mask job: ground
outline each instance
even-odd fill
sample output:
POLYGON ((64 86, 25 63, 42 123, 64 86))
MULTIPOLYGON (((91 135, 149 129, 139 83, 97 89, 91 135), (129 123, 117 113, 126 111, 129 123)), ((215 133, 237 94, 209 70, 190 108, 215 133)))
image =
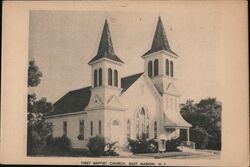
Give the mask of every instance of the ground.
POLYGON ((181 159, 219 159, 220 157, 220 153, 219 151, 215 151, 207 150, 209 151, 199 152, 172 152, 160 153, 148 154, 144 154, 132 155, 131 158, 157 158, 155 159, 162 158, 181 159))
MULTIPOLYGON (((93 157, 96 158, 143 158, 147 159, 151 158, 158 159, 162 158, 167 159, 219 159, 220 157, 220 151, 212 150, 202 150, 196 149, 196 151, 194 152, 171 152, 157 153, 137 154, 133 154, 131 153, 127 155, 113 156, 105 156, 93 157)), ((91 158, 91 157, 87 155, 87 150, 83 149, 72 149, 70 152, 61 154, 56 154, 54 153, 50 154, 48 153, 36 155, 37 156, 41 157, 42 156, 54 156, 59 157, 57 156, 76 157, 87 157, 91 158)))

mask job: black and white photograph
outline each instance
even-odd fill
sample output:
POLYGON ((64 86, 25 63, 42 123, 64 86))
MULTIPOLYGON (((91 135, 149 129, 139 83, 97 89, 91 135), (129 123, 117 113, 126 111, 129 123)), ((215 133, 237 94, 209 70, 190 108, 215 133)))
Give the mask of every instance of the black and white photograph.
MULTIPOLYGON (((239 63, 231 67, 235 59, 234 46, 239 48, 244 46, 228 42, 225 38, 235 28, 225 26, 232 24, 225 15, 232 7, 225 2, 217 4, 203 1, 198 1, 192 5, 188 3, 160 1, 154 5, 147 2, 143 9, 143 3, 121 2, 113 3, 109 2, 106 7, 99 7, 103 2, 87 2, 81 1, 79 6, 70 3, 62 8, 56 8, 37 6, 26 11, 26 46, 27 56, 22 61, 26 66, 23 71, 26 76, 26 87, 21 95, 25 97, 24 105, 22 125, 26 132, 22 134, 22 146, 24 157, 43 159, 47 158, 66 161, 71 158, 76 158, 78 165, 155 165, 159 166, 178 165, 175 161, 185 164, 187 160, 201 162, 211 161, 220 164, 227 162, 223 156, 227 156, 227 148, 235 147, 235 143, 245 143, 245 138, 237 137, 245 129, 238 127, 239 122, 246 122, 240 125, 246 127, 248 120, 240 121, 237 115, 244 119, 245 110, 244 105, 236 110, 228 109, 228 105, 239 104, 239 94, 232 98, 234 90, 230 93, 232 81, 242 83, 240 79, 244 74, 237 76, 237 71, 243 71, 246 64, 239 63), (228 66, 235 70, 232 74, 234 78, 228 74, 228 66), (231 126, 236 126, 232 131, 228 132, 231 126), (230 144, 231 139, 236 142, 230 144), (226 47, 232 50, 225 51, 226 47)), ((234 38, 236 43, 242 40, 242 34, 234 38)), ((242 51, 238 59, 248 58, 242 51)), ((238 93, 243 92, 247 87, 241 86, 238 93)), ((239 3, 238 8, 245 6, 239 3)))

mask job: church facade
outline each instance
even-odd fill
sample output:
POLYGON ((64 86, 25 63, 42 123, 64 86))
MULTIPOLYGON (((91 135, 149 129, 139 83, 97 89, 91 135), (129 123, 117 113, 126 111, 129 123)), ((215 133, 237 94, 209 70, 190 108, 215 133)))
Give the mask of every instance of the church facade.
POLYGON ((144 63, 144 70, 143 72, 120 78, 120 71, 122 71, 124 62, 118 57, 114 51, 107 19, 105 21, 99 46, 97 53, 88 63, 92 70, 91 76, 92 82, 90 86, 81 89, 70 91, 56 102, 54 103, 52 112, 45 116, 46 121, 52 123, 53 127, 52 133, 54 137, 66 135, 71 139, 73 148, 85 148, 89 138, 99 135, 103 136, 109 141, 117 141, 120 148, 125 148, 128 143, 128 138, 135 139, 142 134, 146 134, 147 138, 157 140, 161 139, 168 140, 179 137, 180 133, 180 129, 187 129, 187 139, 189 142, 189 127, 192 126, 181 117, 179 105, 181 96, 176 87, 175 65, 179 56, 171 50, 161 19, 159 16, 151 48, 145 54, 141 56, 144 63))

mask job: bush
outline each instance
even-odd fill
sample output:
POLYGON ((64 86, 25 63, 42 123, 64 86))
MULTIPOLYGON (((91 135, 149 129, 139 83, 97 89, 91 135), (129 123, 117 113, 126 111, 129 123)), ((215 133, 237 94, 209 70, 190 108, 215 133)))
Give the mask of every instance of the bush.
POLYGON ((204 129, 197 127, 195 128, 191 128, 190 131, 190 140, 196 143, 195 144, 195 145, 197 149, 206 149, 208 144, 208 134, 204 129))
POLYGON ((114 142, 110 143, 106 143, 105 150, 105 155, 110 156, 118 156, 119 155, 116 151, 116 149, 119 147, 116 146, 117 142, 114 142))
POLYGON ((88 143, 87 145, 89 152, 88 150, 88 155, 91 156, 108 156, 115 156, 120 155, 115 151, 117 147, 116 144, 117 142, 110 143, 106 142, 104 137, 100 136, 96 136, 91 138, 90 138, 88 143))
POLYGON ((158 152, 158 142, 157 142, 153 139, 147 139, 146 134, 142 134, 142 136, 137 138, 136 140, 129 139, 129 148, 131 152, 135 154, 138 153, 154 153, 158 152))
POLYGON ((47 140, 47 147, 45 148, 46 152, 44 153, 51 154, 56 154, 60 155, 69 154, 71 150, 71 140, 66 136, 64 135, 60 137, 51 138, 53 137, 48 137, 47 140))
POLYGON ((87 146, 89 151, 89 155, 92 156, 99 156, 104 155, 105 144, 105 140, 104 137, 100 136, 96 136, 91 138, 90 138, 88 143, 87 146))
POLYGON ((82 134, 80 134, 77 136, 78 140, 84 140, 84 135, 82 134))
POLYGON ((176 138, 178 139, 173 139, 166 141, 166 151, 171 152, 179 152, 180 150, 176 148, 181 145, 182 141, 180 138, 176 138))

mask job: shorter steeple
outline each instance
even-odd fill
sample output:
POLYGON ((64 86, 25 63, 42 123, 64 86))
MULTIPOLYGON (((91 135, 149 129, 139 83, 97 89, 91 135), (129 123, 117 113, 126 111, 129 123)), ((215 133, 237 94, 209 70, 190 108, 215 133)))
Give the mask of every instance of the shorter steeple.
POLYGON ((171 53, 175 55, 177 55, 176 53, 171 50, 167 37, 165 32, 164 27, 162 23, 161 17, 159 15, 158 20, 158 21, 154 36, 153 41, 151 47, 152 48, 143 55, 143 56, 162 50, 164 50, 171 53))
POLYGON ((101 39, 99 45, 98 51, 96 56, 89 61, 89 64, 93 62, 102 58, 105 58, 122 63, 124 63, 114 52, 114 50, 111 38, 109 27, 107 20, 105 20, 105 21, 102 33, 101 39))

